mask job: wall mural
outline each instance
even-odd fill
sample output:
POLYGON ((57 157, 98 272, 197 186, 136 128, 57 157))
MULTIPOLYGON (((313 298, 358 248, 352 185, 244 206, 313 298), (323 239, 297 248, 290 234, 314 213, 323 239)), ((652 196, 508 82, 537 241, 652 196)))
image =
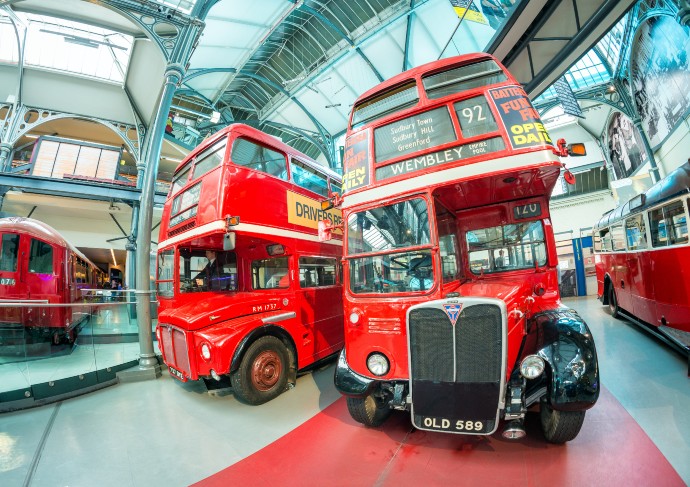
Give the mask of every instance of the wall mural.
POLYGON ((638 27, 633 43, 631 57, 631 75, 635 105, 642 121, 642 126, 653 149, 660 145, 690 109, 690 78, 688 52, 690 48, 690 29, 679 24, 671 17, 661 16, 648 19, 638 27))
POLYGON ((640 133, 629 118, 625 115, 619 112, 615 112, 609 120, 607 131, 608 148, 609 160, 611 161, 616 179, 621 179, 629 177, 635 173, 639 167, 646 163, 648 158, 644 148, 640 133))

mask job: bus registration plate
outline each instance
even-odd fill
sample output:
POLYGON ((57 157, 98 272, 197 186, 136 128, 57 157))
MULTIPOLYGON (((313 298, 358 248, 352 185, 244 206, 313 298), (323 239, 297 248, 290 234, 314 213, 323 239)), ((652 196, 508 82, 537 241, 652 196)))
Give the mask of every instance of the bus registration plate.
POLYGON ((171 366, 169 366, 169 370, 172 376, 176 378, 181 381, 185 382, 188 380, 187 379, 181 371, 179 371, 171 366))
POLYGON ((420 425, 415 425, 424 429, 457 433, 474 434, 486 434, 488 423, 483 421, 479 421, 459 419, 453 419, 424 416, 418 416, 420 425))

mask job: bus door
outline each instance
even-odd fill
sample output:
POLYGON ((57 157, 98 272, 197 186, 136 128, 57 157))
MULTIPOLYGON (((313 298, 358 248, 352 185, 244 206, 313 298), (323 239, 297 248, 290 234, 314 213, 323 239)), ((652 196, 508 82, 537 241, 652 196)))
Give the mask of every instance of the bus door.
POLYGON ((617 300, 620 307, 626 310, 632 311, 633 307, 632 303, 630 271, 628 267, 628 253, 626 250, 626 242, 624 229, 622 223, 611 226, 612 242, 614 252, 610 255, 613 261, 613 271, 611 277, 613 281, 617 300))
POLYGON ((312 257, 300 256, 298 262, 299 282, 297 288, 299 307, 298 316, 303 324, 312 328, 315 342, 314 351, 317 359, 328 355, 342 348, 344 337, 342 314, 342 290, 337 281, 337 259, 333 257, 312 257))
POLYGON ((649 265, 649 254, 646 250, 648 246, 645 224, 642 213, 625 220, 625 233, 628 249, 626 256, 626 265, 628 272, 629 290, 632 307, 631 312, 638 317, 651 324, 655 324, 656 303, 654 297, 653 280, 649 278, 651 269, 649 265))
MULTIPOLYGON (((28 294, 25 282, 24 283, 20 261, 21 252, 20 243, 22 239, 19 234, 11 233, 6 233, 1 235, 0 242, 0 298, 4 299, 17 300, 26 299, 28 294)), ((22 322, 21 314, 22 308, 0 308, 0 322, 8 324, 18 324, 22 322)))

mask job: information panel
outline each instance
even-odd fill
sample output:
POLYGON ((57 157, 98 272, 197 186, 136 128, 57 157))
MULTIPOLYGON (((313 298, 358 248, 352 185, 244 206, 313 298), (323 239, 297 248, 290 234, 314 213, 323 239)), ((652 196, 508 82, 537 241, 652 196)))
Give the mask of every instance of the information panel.
POLYGON ((398 157, 456 140, 456 136, 447 107, 444 106, 400 120, 376 129, 374 133, 376 162, 380 163, 398 157))
POLYGON ((518 149, 549 144, 553 145, 551 140, 544 126, 541 122, 538 112, 533 108, 525 92, 521 87, 513 86, 508 86, 489 90, 490 95, 497 107, 501 118, 508 134, 512 149, 518 149))
POLYGON ((501 137, 496 137, 468 144, 456 146, 448 149, 427 154, 390 164, 376 169, 376 177, 378 181, 389 178, 422 170, 431 167, 446 164, 480 155, 503 150, 505 149, 505 145, 501 137))

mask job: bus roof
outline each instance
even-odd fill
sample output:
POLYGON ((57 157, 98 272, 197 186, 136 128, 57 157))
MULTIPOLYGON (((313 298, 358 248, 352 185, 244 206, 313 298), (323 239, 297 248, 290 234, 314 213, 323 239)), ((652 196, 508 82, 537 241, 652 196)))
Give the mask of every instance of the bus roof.
POLYGON ((336 172, 286 144, 277 138, 248 125, 240 123, 235 123, 223 128, 209 137, 192 150, 175 169, 174 174, 177 174, 198 154, 232 132, 241 135, 248 136, 258 141, 276 148, 286 153, 299 157, 300 161, 304 162, 334 179, 341 181, 342 176, 336 172))
POLYGON ((643 211, 665 201, 685 193, 690 193, 690 161, 685 163, 670 173, 663 179, 655 184, 645 192, 632 198, 627 202, 604 214, 593 228, 600 228, 605 227, 632 214, 643 211))
POLYGON ((427 63, 416 67, 392 77, 370 89, 357 98, 353 106, 355 106, 360 102, 365 99, 388 89, 401 83, 401 82, 414 79, 432 70, 441 69, 451 66, 460 65, 470 62, 486 60, 493 60, 502 66, 495 57, 487 53, 477 52, 443 59, 427 63))

